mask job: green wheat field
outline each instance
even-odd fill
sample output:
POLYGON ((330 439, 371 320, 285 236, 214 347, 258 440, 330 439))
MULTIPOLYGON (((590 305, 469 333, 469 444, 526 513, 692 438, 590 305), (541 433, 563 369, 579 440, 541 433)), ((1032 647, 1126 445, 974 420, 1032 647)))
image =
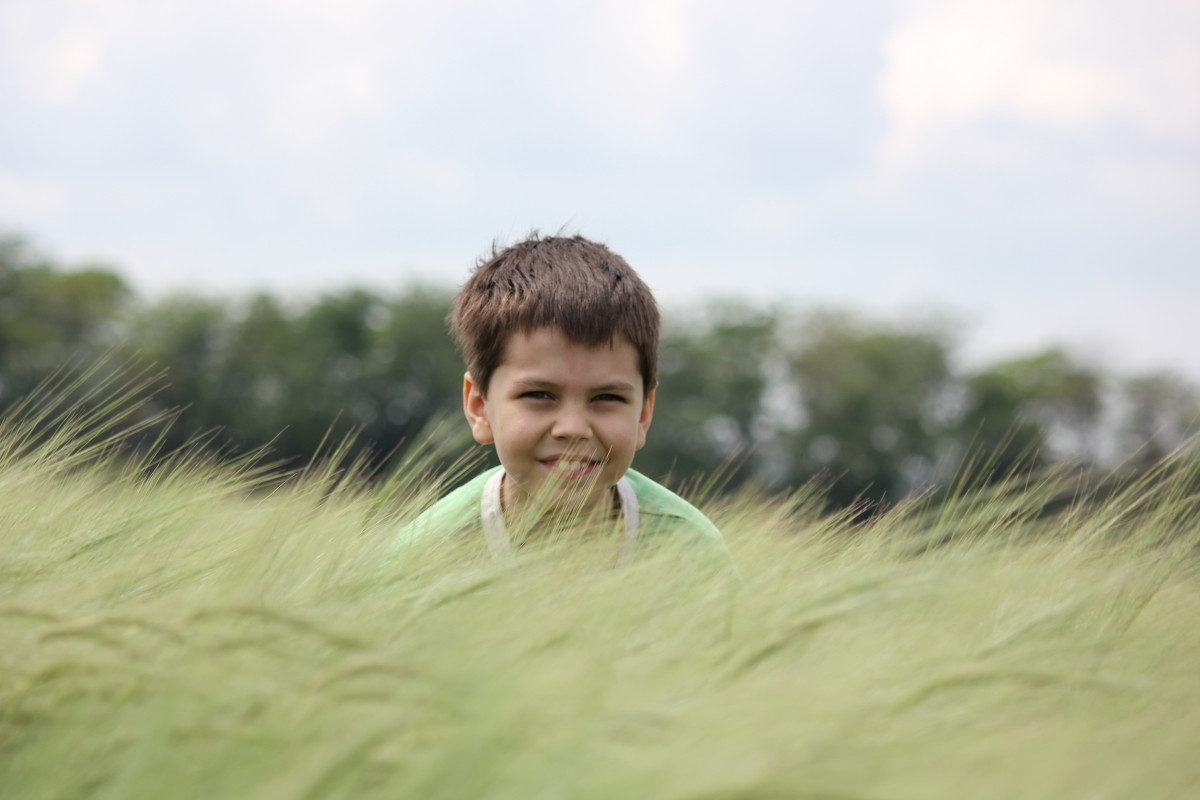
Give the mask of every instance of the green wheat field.
POLYGON ((440 540, 397 550, 395 530, 438 496, 454 470, 432 470, 443 446, 435 434, 384 482, 367 482, 334 450, 323 467, 284 479, 253 463, 218 465, 198 454, 163 459, 124 444, 137 429, 120 396, 99 412, 8 418, 0 438, 0 798, 659 798, 705 800, 944 798, 1200 798, 1200 596, 1197 462, 1183 457, 1101 499, 1074 485, 1068 474, 962 492, 946 503, 910 502, 863 521, 821 513, 815 490, 784 499, 744 494, 702 505, 724 531, 735 568, 669 546, 618 568, 611 541, 560 541, 527 547, 513 560, 488 560, 479 542, 440 540))

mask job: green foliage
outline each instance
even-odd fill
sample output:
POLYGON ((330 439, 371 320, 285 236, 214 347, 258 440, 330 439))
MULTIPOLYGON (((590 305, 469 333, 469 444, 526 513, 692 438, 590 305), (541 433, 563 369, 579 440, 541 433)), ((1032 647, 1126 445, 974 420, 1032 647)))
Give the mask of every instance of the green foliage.
POLYGON ((94 360, 119 337, 132 294, 118 275, 106 269, 94 266, 72 271, 63 271, 35 252, 25 241, 15 237, 2 237, 0 241, 0 399, 8 404, 29 393, 48 375, 73 363, 77 365, 94 360))
POLYGON ((1001 363, 967 377, 970 402, 962 427, 975 432, 983 442, 1004 442, 1003 450, 994 457, 1001 472, 1008 471, 1028 460, 1046 459, 1054 456, 1086 463, 1094 458, 1101 410, 1101 376, 1097 371, 1076 362, 1058 348, 1001 363))
MULTIPOLYGON (((615 545, 603 540, 530 549, 509 560, 490 560, 481 542, 437 538, 398 551, 394 532, 455 477, 428 471, 440 444, 373 487, 337 460, 284 480, 250 463, 220 464, 182 454, 151 469, 152 454, 120 459, 120 427, 57 425, 52 440, 28 438, 47 421, 10 417, 0 428, 0 797, 157 798, 589 797, 734 798, 1001 798, 1026 797, 1191 798, 1200 776, 1194 754, 1200 743, 1200 575, 1196 569, 1199 462, 1181 459, 1105 497, 1054 503, 1076 493, 1067 474, 1004 482, 933 505, 905 502, 865 522, 819 513, 820 498, 807 490, 784 500, 743 493, 705 509, 720 523, 742 576, 738 583, 670 549, 615 569, 615 545)), ((96 402, 108 420, 129 414, 131 396, 96 402)))
MULTIPOLYGON (((677 487, 705 482, 728 491, 750 484, 782 491, 818 478, 828 485, 827 501, 836 506, 869 509, 927 491, 944 494, 957 484, 975 486, 1063 461, 1084 469, 1123 461, 1133 471, 1148 472, 1196 430, 1200 393, 1175 375, 1109 376, 1056 348, 1021 356, 965 373, 954 368, 956 341, 953 329, 937 322, 899 323, 835 312, 756 306, 728 299, 666 313, 656 415, 636 468, 677 487)), ((237 299, 180 295, 148 301, 136 299, 115 273, 101 268, 68 269, 38 254, 20 239, 0 239, 0 410, 20 402, 52 375, 80 396, 108 378, 117 364, 138 363, 165 376, 140 413, 148 421, 173 411, 174 425, 146 428, 141 441, 158 441, 170 451, 201 435, 227 458, 267 449, 280 468, 302 469, 329 445, 353 437, 352 453, 383 473, 432 422, 459 414, 463 368, 443 322, 451 300, 449 288, 414 285, 389 295, 350 288, 303 300, 264 294, 237 299)))
POLYGON ((447 292, 421 287, 414 287, 390 301, 358 289, 326 295, 291 310, 269 295, 258 295, 243 303, 187 298, 168 299, 144 311, 135 322, 133 340, 145 360, 166 366, 169 384, 156 397, 156 408, 185 408, 179 430, 169 435, 170 444, 177 446, 194 430, 219 430, 219 441, 232 452, 244 452, 269 442, 273 456, 300 465, 312 459, 326 439, 339 440, 353 432, 361 443, 368 443, 377 457, 395 450, 456 404, 462 369, 442 323, 450 302, 447 292))
POLYGON ((1123 423, 1119 431, 1121 451, 1132 453, 1131 460, 1145 469, 1162 461, 1182 442, 1194 439, 1200 432, 1200 396, 1194 387, 1178 376, 1170 373, 1153 373, 1125 379, 1120 386, 1120 398, 1126 406, 1123 423))
POLYGON ((712 303, 700 312, 674 321, 665 333, 660 348, 660 395, 663 400, 655 417, 647 444, 637 457, 638 470, 655 475, 671 475, 688 479, 727 467, 726 485, 732 488, 756 474, 756 449, 763 420, 762 400, 770 380, 766 369, 776 349, 777 316, 740 303, 712 303))
POLYGON ((789 345, 789 359, 800 391, 806 426, 793 436, 799 476, 806 477, 825 472, 836 478, 829 490, 838 505, 849 505, 860 499, 897 499, 932 479, 947 421, 939 416, 951 383, 946 332, 935 327, 891 328, 844 315, 816 314, 802 322, 789 345))

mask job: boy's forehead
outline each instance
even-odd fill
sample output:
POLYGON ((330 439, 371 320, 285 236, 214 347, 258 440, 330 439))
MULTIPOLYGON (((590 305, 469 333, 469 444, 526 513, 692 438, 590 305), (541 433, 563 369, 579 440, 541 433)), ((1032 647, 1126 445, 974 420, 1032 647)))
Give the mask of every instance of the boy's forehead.
POLYGON ((515 343, 525 344, 532 343, 543 344, 547 346, 565 348, 571 347, 604 350, 614 349, 622 345, 633 347, 632 342, 621 333, 615 332, 608 338, 597 341, 590 341, 569 336, 564 330, 556 326, 540 326, 528 330, 522 329, 512 331, 504 336, 502 351, 506 351, 515 343))
POLYGON ((609 339, 598 343, 576 340, 569 337, 560 328, 549 326, 526 331, 514 331, 507 335, 501 348, 497 367, 514 366, 514 361, 525 363, 540 358, 562 356, 584 361, 593 361, 592 355, 605 361, 611 361, 614 356, 619 360, 623 353, 631 356, 633 369, 638 370, 638 355, 632 343, 620 333, 616 333, 609 339))

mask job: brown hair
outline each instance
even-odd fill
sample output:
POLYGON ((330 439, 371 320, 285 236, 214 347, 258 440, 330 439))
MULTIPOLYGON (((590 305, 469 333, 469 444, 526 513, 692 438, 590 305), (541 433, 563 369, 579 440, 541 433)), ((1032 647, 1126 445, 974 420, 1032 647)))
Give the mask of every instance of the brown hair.
POLYGON ((651 292, 624 259, 603 245, 578 236, 540 238, 536 233, 527 240, 501 250, 494 249, 490 259, 482 261, 458 293, 448 320, 471 376, 485 395, 492 375, 502 361, 507 337, 514 332, 529 332, 544 327, 557 327, 571 342, 591 346, 612 342, 617 335, 624 336, 636 349, 645 392, 656 387, 660 315, 651 292))

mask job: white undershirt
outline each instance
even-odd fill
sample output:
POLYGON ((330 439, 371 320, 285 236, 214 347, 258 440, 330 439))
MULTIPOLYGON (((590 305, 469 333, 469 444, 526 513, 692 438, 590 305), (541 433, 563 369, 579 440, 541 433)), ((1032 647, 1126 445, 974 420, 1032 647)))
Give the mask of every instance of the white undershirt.
MULTIPOLYGON (((489 550, 494 557, 511 554, 511 543, 505 523, 501 498, 502 483, 506 474, 502 467, 488 479, 483 488, 481 505, 483 530, 489 550)), ((640 522, 639 504, 636 495, 627 479, 623 477, 615 484, 624 524, 625 535, 619 562, 624 563, 631 557, 635 546, 640 522)))

